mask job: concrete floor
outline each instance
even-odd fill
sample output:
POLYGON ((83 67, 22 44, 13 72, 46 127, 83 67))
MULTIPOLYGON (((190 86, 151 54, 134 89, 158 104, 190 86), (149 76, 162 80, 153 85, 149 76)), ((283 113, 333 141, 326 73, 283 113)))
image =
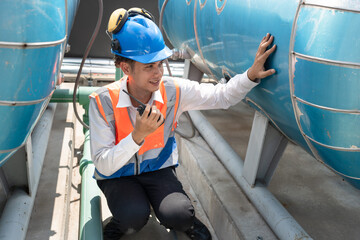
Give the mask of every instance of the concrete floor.
MULTIPOLYGON (((360 191, 354 188, 342 179, 297 146, 289 144, 286 149, 272 180, 269 189, 310 235, 315 239, 328 239, 332 240, 345 239, 360 239, 360 191)), ((75 120, 73 113, 72 106, 68 104, 58 104, 38 191, 26 239, 78 239, 78 221, 79 223, 80 181, 78 163, 81 158, 82 137, 82 128, 75 120)), ((244 160, 251 127, 253 114, 253 110, 241 103, 227 110, 212 110, 203 112, 208 119, 238 153, 240 157, 244 160)), ((188 175, 189 169, 180 166, 178 173, 186 190, 193 200, 198 215, 210 228, 215 239, 231 240, 220 233, 216 236, 209 220, 221 219, 220 213, 203 212, 202 204, 208 204, 200 201, 205 195, 191 186, 198 183, 188 181, 188 175)), ((156 218, 152 216, 149 222, 143 230, 137 234, 124 237, 123 239, 188 239, 181 233, 169 232, 157 222, 156 218)), ((268 236, 262 239, 276 239, 261 218, 257 216, 256 210, 249 206, 252 216, 245 216, 238 221, 240 226, 252 221, 257 223, 251 226, 242 227, 247 231, 261 231, 262 236, 268 236)), ((240 208, 235 206, 232 210, 226 210, 228 215, 231 211, 239 210, 248 203, 245 196, 242 201, 238 200, 242 190, 236 190, 236 184, 228 182, 224 185, 222 194, 214 193, 221 200, 221 195, 228 195, 233 200, 220 202, 225 207, 234 204, 241 204, 240 208), (234 195, 235 191, 239 191, 239 195, 234 195)), ((199 149, 197 153, 203 151, 203 144, 193 139, 190 145, 199 149)), ((205 176, 212 187, 224 180, 211 181, 211 176, 205 176)), ((109 214, 104 203, 103 218, 107 218, 109 214)), ((209 165, 210 170, 220 168, 221 164, 217 163, 216 167, 209 165)), ((245 236, 238 239, 257 239, 245 236)), ((206 150, 207 154, 213 156, 210 150, 206 150)), ((250 236, 257 236, 257 232, 250 236)), ((227 226, 224 220, 223 225, 227 226)))
POLYGON ((79 154, 79 145, 80 141, 74 141, 75 128, 82 130, 78 127, 74 127, 79 124, 76 123, 71 104, 57 104, 57 106, 51 133, 40 179, 37 193, 30 221, 26 239, 28 240, 57 239, 77 239, 79 222, 80 182, 80 176, 78 168, 79 154))
MULTIPOLYGON (((356 189, 311 156, 298 146, 289 143, 283 155, 275 172, 272 180, 269 185, 269 189, 293 216, 309 235, 315 239, 332 239, 330 240, 350 239, 355 240, 360 238, 360 190, 356 189)), ((254 111, 245 104, 241 103, 227 110, 217 110, 203 111, 203 113, 212 124, 222 135, 238 154, 244 160, 248 143, 254 111)))
MULTIPOLYGON (((38 189, 26 237, 27 240, 60 239, 70 239, 68 240, 78 239, 79 218, 80 206, 81 178, 79 172, 79 162, 82 156, 81 154, 84 137, 81 124, 75 118, 73 109, 71 104, 58 103, 57 106, 52 129, 38 189)), ((136 239, 179 240, 185 240, 189 239, 185 234, 180 232, 170 231, 163 227, 152 213, 148 223, 140 232, 123 237, 124 240, 136 239)), ((214 240, 218 240, 195 194, 187 180, 186 175, 182 169, 178 168, 177 173, 183 184, 185 190, 189 195, 196 210, 196 215, 200 219, 207 225, 213 236, 214 240)), ((102 217, 104 221, 111 216, 104 197, 102 196, 102 217)), ((78 105, 80 117, 83 113, 83 109, 78 105)))

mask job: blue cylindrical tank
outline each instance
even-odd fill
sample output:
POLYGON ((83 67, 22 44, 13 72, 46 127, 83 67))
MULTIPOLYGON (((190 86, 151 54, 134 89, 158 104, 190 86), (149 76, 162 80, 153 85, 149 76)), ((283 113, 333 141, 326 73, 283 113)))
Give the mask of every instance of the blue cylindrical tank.
POLYGON ((1 0, 0 5, 0 66, 1 78, 0 101, 0 166, 19 148, 23 145, 48 103, 57 81, 66 43, 75 15, 79 0, 29 0, 25 1, 19 0, 1 0))
MULTIPOLYGON (((268 32, 275 36, 274 42, 277 46, 277 50, 267 61, 266 68, 275 68, 278 73, 266 79, 248 94, 245 100, 248 104, 266 115, 275 127, 289 139, 302 147, 319 160, 323 162, 358 188, 360 188, 360 33, 360 0, 337 1, 333 0, 264 0, 238 1, 216 0, 169 0, 165 8, 163 25, 167 35, 174 47, 187 50, 191 54, 193 63, 210 76, 218 80, 228 75, 232 76, 245 71, 251 66, 260 41, 268 32)), ((159 7, 163 6, 164 0, 159 0, 159 7)))

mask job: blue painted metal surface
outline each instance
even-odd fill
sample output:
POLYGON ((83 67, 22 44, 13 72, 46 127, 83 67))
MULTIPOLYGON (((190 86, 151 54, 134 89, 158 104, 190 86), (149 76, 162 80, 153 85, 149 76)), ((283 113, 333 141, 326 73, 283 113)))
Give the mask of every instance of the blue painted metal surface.
MULTIPOLYGON (((167 35, 174 47, 187 50, 192 56, 193 63, 215 78, 220 79, 226 74, 233 76, 237 73, 241 73, 251 66, 260 40, 268 32, 275 36, 276 51, 267 62, 267 68, 276 68, 277 74, 265 79, 247 95, 246 100, 250 105, 265 114, 280 131, 319 160, 324 162, 356 187, 360 189, 360 30, 360 0, 339 1, 335 0, 310 0, 306 1, 272 0, 233 1, 221 0, 169 0, 165 10, 163 26, 167 35)), ((159 7, 163 4, 164 0, 159 0, 159 7)))
POLYGON ((26 1, 16 0, 1 0, 0 5, 0 66, 1 78, 0 101, 0 167, 18 148, 23 145, 46 107, 55 88, 67 38, 70 32, 78 5, 78 0, 30 0, 26 1))

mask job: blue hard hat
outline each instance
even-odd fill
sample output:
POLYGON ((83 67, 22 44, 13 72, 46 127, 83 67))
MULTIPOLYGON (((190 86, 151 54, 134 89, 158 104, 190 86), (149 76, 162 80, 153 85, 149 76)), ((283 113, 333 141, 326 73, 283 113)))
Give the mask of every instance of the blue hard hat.
POLYGON ((120 31, 112 35, 112 45, 111 52, 117 55, 124 57, 143 63, 150 63, 160 61, 165 59, 172 55, 172 51, 166 46, 162 35, 160 30, 155 23, 151 20, 141 15, 135 15, 134 17, 129 17, 123 26, 120 31))

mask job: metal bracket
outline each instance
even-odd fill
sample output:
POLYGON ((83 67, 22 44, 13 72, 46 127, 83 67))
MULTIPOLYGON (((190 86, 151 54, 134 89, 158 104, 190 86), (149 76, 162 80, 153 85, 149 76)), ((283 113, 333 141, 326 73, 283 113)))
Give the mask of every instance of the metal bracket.
MULTIPOLYGON (((0 176, 3 188, 4 188, 6 198, 6 203, 3 209, 1 218, 0 219, 0 240, 11 239, 25 239, 27 230, 35 199, 37 189, 40 178, 43 163, 46 151, 56 107, 55 103, 48 104, 49 105, 29 137, 23 147, 19 148, 2 166, 0 172, 0 176)), ((5 204, 1 202, 0 204, 5 204)))
MULTIPOLYGON (((29 142, 32 140, 27 140, 27 142, 12 155, 10 159, 6 161, 2 168, 9 187, 11 189, 18 187, 24 190, 29 193, 30 192, 29 179, 29 163, 31 167, 32 161, 28 162, 28 156, 27 152, 29 152, 31 148, 31 142, 29 146, 29 142)), ((30 159, 33 156, 29 155, 30 159)))
POLYGON ((270 124, 268 119, 259 112, 256 110, 254 118, 250 137, 245 159, 244 167, 242 173, 243 176, 253 188, 258 180, 267 186, 271 180, 272 176, 283 153, 288 142, 287 138, 282 135, 281 132, 276 129, 270 124))
POLYGON ((204 74, 204 73, 197 68, 191 61, 192 60, 186 59, 185 62, 184 68, 184 72, 183 77, 187 79, 194 80, 200 82, 204 74))
POLYGON ((33 160, 33 154, 32 139, 33 138, 29 137, 26 142, 25 148, 26 156, 25 155, 27 162, 26 160, 27 168, 27 178, 28 176, 27 182, 28 180, 29 195, 31 196, 34 194, 36 194, 36 192, 34 192, 36 179, 35 178, 39 176, 36 176, 36 167, 37 167, 33 160))
MULTIPOLYGON (((10 189, 9 184, 8 182, 5 174, 2 167, 0 167, 0 182, 1 184, 0 189, 1 191, 1 186, 4 192, 4 194, 7 200, 10 196, 10 189)), ((0 202, 1 204, 1 199, 0 202)))

